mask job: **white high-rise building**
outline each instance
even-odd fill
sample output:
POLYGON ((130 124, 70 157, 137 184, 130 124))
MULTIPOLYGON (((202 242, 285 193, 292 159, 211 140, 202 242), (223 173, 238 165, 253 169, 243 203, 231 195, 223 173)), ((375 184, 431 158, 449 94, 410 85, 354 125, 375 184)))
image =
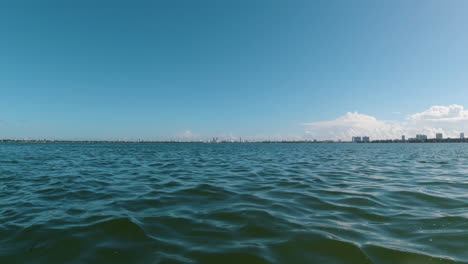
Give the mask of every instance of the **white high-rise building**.
POLYGON ((370 142, 370 138, 368 136, 364 136, 363 138, 362 136, 362 142, 369 143, 370 142))
POLYGON ((362 141, 362 138, 360 137, 352 137, 352 142, 358 143, 362 141))
POLYGON ((464 132, 460 133, 460 139, 464 139, 465 137, 464 138, 464 133, 462 133, 464 132))
POLYGON ((436 139, 438 140, 442 140, 443 138, 443 134, 441 133, 436 133, 436 139))
POLYGON ((401 139, 402 141, 406 141, 405 135, 402 135, 401 139))

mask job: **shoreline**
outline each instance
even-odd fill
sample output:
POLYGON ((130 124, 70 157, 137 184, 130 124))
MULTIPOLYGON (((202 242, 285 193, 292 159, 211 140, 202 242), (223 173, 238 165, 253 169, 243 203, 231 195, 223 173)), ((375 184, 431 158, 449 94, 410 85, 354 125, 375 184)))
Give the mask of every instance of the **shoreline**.
POLYGON ((198 141, 117 141, 95 140, 23 140, 1 139, 0 143, 36 143, 40 144, 69 143, 94 144, 164 144, 178 144, 182 143, 201 144, 246 144, 259 143, 270 144, 272 143, 293 144, 301 143, 314 144, 373 144, 377 143, 392 144, 401 143, 399 144, 414 143, 468 143, 468 139, 444 139, 442 140, 430 139, 422 141, 420 140, 409 140, 405 141, 397 140, 375 140, 368 142, 335 141, 330 140, 322 141, 260 141, 238 142, 224 141, 220 142, 198 141))

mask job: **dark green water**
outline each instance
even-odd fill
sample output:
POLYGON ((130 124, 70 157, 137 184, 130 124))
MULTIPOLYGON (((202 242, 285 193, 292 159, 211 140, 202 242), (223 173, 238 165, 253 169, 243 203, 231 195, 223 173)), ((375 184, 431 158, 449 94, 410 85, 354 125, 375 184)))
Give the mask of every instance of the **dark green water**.
POLYGON ((0 144, 0 263, 392 263, 468 263, 468 212, 468 144, 14 144, 0 144))

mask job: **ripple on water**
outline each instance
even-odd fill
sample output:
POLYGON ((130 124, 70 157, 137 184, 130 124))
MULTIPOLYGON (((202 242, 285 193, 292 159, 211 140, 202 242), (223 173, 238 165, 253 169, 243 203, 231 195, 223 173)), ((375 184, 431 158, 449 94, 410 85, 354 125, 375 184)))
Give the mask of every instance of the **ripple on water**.
POLYGON ((464 144, 13 144, 0 144, 0 263, 358 263, 468 263, 468 213, 468 184, 466 180, 468 149, 464 144))

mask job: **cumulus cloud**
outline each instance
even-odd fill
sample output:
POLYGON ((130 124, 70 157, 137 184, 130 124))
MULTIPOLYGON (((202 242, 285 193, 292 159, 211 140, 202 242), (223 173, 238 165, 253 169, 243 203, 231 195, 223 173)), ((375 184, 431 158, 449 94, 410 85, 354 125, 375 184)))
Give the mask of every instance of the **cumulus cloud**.
POLYGON ((375 117, 355 112, 348 112, 343 116, 334 120, 321 122, 305 123, 307 137, 318 139, 349 140, 354 136, 369 136, 373 139, 396 139, 405 134, 408 138, 413 137, 417 134, 425 134, 429 137, 434 137, 436 133, 442 133, 446 136, 451 137, 458 137, 460 132, 468 131, 468 110, 465 110, 463 106, 459 105, 451 105, 449 106, 433 106, 422 112, 409 115, 405 121, 399 121, 379 120, 375 117))
POLYGON ((186 130, 177 134, 173 139, 183 141, 193 141, 200 140, 200 136, 195 134, 191 131, 190 130, 186 130))
POLYGON ((193 137, 193 133, 189 130, 187 130, 179 134, 180 137, 185 138, 191 138, 193 137))
POLYGON ((449 122, 458 121, 468 121, 468 110, 465 110, 463 106, 454 104, 449 106, 433 106, 426 110, 422 112, 414 114, 409 116, 408 119, 414 121, 433 121, 440 122, 445 121, 449 122))
POLYGON ((400 137, 404 132, 404 130, 398 122, 378 120, 374 117, 356 112, 350 112, 335 120, 329 121, 310 123, 303 124, 307 127, 306 134, 314 138, 323 140, 324 139, 337 139, 348 140, 355 136, 369 136, 372 138, 391 139, 400 137))

